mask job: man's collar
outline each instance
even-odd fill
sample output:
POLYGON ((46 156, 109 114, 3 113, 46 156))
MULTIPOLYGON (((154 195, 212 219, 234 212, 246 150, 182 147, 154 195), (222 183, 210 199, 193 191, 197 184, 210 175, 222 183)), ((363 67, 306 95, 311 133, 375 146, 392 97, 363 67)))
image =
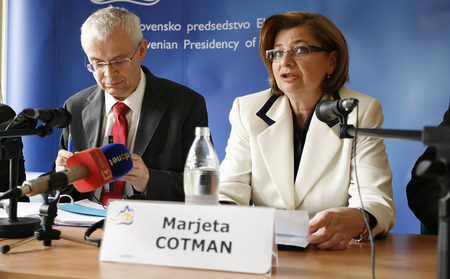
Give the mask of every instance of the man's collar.
MULTIPOLYGON (((138 114, 140 114, 141 109, 142 105, 142 101, 144 96, 146 81, 146 77, 142 69, 142 67, 140 73, 141 76, 140 81, 136 89, 128 98, 123 101, 132 111, 138 114)), ((119 102, 119 101, 108 93, 104 91, 105 97, 105 101, 106 115, 110 112, 115 103, 119 102)))

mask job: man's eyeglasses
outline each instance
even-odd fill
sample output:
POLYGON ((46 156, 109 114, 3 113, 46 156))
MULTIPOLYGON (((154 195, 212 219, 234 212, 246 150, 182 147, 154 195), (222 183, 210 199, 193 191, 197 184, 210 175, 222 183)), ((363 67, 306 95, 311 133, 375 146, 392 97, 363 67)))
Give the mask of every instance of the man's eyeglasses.
POLYGON ((320 47, 309 45, 305 46, 297 46, 293 48, 286 50, 279 50, 275 49, 266 51, 266 58, 271 61, 277 61, 283 57, 286 52, 290 54, 293 59, 302 59, 310 55, 312 52, 317 51, 327 51, 329 50, 320 47))
POLYGON ((125 58, 118 60, 111 61, 110 63, 100 62, 101 63, 86 64, 86 54, 85 57, 85 67, 89 70, 87 71, 93 72, 97 71, 104 70, 105 66, 110 65, 115 69, 119 69, 124 68, 130 65, 131 61, 134 57, 136 53, 139 48, 140 43, 139 43, 132 57, 130 58, 125 58))

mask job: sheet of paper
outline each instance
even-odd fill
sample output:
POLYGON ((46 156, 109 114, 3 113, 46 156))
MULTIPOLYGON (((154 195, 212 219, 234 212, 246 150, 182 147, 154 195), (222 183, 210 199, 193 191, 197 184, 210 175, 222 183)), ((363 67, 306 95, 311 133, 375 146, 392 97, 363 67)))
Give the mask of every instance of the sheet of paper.
POLYGON ((275 212, 275 223, 276 243, 279 244, 295 246, 301 247, 305 247, 309 244, 306 238, 308 233, 309 223, 309 216, 307 211, 299 210, 292 211, 282 210, 277 209, 275 212))
MULTIPOLYGON (((103 219, 106 214, 106 210, 101 205, 86 199, 73 203, 77 206, 72 206, 72 213, 61 209, 58 209, 55 219, 55 225, 74 226, 83 226, 87 227, 103 219), (77 209, 79 213, 86 213, 84 214, 77 214, 77 209)), ((18 202, 17 209, 17 217, 32 217, 39 218, 39 211, 42 203, 30 202, 18 202)), ((8 218, 9 216, 6 209, 9 205, 9 200, 0 201, 0 218, 8 218)), ((70 204, 60 204, 64 207, 71 208, 70 204)))
POLYGON ((55 219, 55 225, 74 226, 90 226, 95 223, 105 218, 106 214, 106 209, 104 209, 102 205, 93 202, 87 199, 75 202, 73 205, 69 203, 65 204, 60 204, 58 211, 58 215, 55 219))
MULTIPOLYGON (((37 214, 38 214, 41 203, 40 203, 19 202, 18 201, 17 210, 17 217, 21 218, 24 217, 34 217, 38 218, 37 214)), ((0 218, 5 218, 9 217, 9 214, 6 209, 9 205, 9 200, 3 200, 1 201, 0 202, 0 218)))
POLYGON ((97 222, 105 218, 103 217, 99 217, 83 215, 69 212, 62 210, 58 210, 58 214, 55 219, 55 225, 66 226, 77 226, 88 227, 97 222))

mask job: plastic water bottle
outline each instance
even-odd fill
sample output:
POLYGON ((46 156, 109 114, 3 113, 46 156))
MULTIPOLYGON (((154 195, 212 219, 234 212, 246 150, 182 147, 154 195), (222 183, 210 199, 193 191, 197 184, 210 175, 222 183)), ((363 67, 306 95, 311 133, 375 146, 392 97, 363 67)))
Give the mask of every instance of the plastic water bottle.
POLYGON ((217 155, 210 139, 210 131, 209 127, 196 127, 195 134, 195 138, 187 156, 184 172, 184 180, 185 204, 218 205, 219 183, 220 172, 219 169, 219 163, 217 155))

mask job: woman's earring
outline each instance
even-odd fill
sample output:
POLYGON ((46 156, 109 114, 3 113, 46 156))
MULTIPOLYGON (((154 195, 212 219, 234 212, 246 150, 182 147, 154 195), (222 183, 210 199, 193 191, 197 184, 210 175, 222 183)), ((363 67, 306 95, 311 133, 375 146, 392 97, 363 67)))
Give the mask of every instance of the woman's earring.
POLYGON ((328 73, 326 77, 328 80, 330 77, 330 75, 328 73))

